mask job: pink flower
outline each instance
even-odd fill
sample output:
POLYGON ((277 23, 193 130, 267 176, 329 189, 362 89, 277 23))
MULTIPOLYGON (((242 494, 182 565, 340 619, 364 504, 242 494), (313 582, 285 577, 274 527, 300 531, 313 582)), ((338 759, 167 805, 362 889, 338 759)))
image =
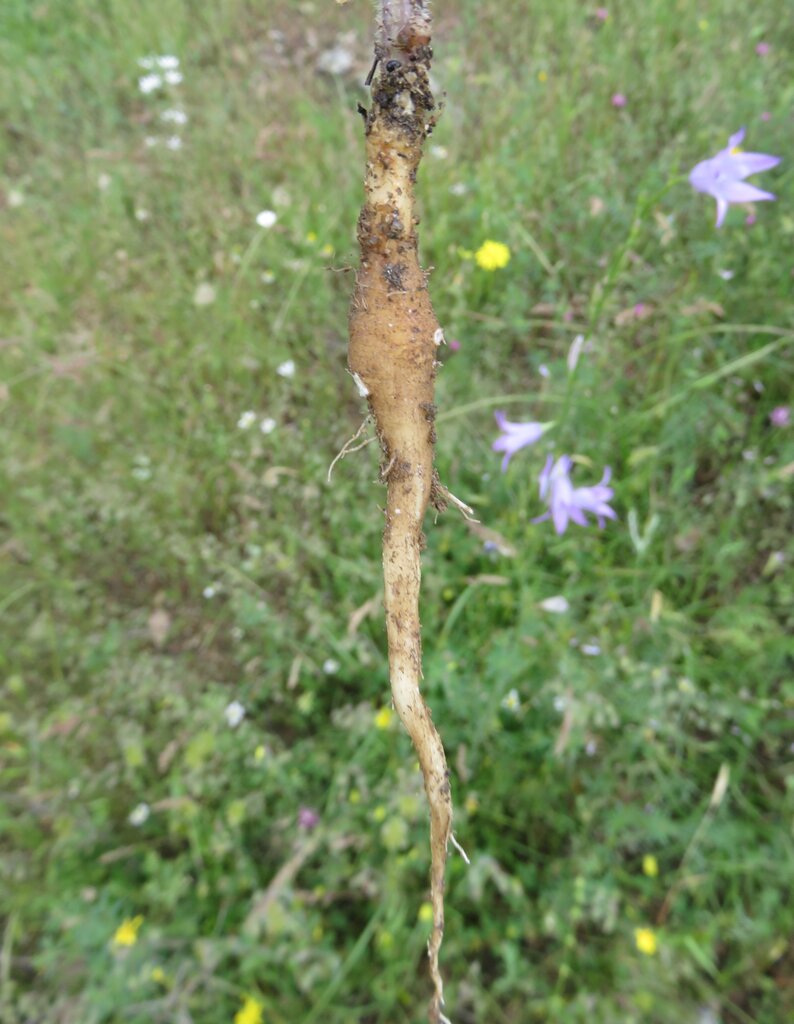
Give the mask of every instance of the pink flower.
POLYGON ((601 21, 606 21, 609 15, 607 8, 603 7, 597 7, 595 13, 596 18, 601 21))
POLYGON ((314 809, 307 807, 300 807, 298 814, 298 826, 306 830, 310 831, 314 829, 319 822, 320 818, 319 814, 314 809))
POLYGON ((617 108, 621 108, 625 107, 627 103, 627 99, 625 95, 621 93, 614 93, 611 98, 611 103, 613 107, 617 108))
POLYGON ((772 424, 777 427, 785 427, 789 425, 791 418, 790 407, 786 406, 778 406, 772 410, 769 417, 772 424))
POLYGON ((765 42, 760 42, 755 46, 755 51, 758 56, 763 57, 769 54, 771 47, 769 43, 765 42))
POLYGON ((756 215, 753 213, 749 213, 745 219, 745 225, 749 227, 755 224, 757 219, 756 215))
POLYGON ((771 112, 767 111, 763 111, 760 115, 760 120, 767 122, 771 120, 772 116, 771 112))
POLYGON ((451 351, 459 351, 461 347, 461 342, 456 339, 450 339, 448 342, 448 346, 451 351))

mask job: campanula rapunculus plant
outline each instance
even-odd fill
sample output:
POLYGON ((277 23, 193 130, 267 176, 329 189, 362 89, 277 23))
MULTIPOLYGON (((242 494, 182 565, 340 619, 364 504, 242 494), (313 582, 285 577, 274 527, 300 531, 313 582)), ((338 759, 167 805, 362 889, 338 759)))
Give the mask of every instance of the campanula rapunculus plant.
POLYGON ((537 442, 551 424, 534 422, 514 422, 507 420, 504 412, 496 411, 495 418, 498 426, 502 434, 492 443, 492 450, 505 453, 501 466, 502 472, 506 472, 511 456, 522 448, 537 442))
POLYGON ((608 504, 615 492, 608 486, 612 470, 607 466, 599 483, 589 487, 574 487, 570 475, 572 461, 569 456, 563 455, 555 461, 550 455, 539 477, 539 491, 541 499, 547 503, 550 510, 533 521, 540 522, 551 518, 559 536, 564 533, 570 520, 581 526, 590 526, 585 513, 595 514, 599 527, 603 528, 606 519, 617 519, 616 513, 608 504))
POLYGON ((730 204, 770 200, 774 200, 776 196, 744 181, 749 175, 773 168, 780 162, 780 158, 769 154, 743 152, 740 147, 745 135, 745 128, 730 136, 728 146, 713 157, 697 164, 690 173, 689 180, 695 190, 713 196, 717 202, 717 212, 716 227, 721 227, 730 204))

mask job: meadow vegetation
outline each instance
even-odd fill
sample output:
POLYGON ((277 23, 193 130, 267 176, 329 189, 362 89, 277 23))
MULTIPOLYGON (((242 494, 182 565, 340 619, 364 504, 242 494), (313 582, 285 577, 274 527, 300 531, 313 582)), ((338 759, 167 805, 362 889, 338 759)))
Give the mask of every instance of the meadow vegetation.
MULTIPOLYGON (((0 910, 0 1021, 63 1024, 418 1024, 427 1007, 428 823, 421 779, 409 741, 389 708, 380 558, 382 488, 374 443, 326 470, 365 413, 346 366, 347 318, 364 161, 359 103, 373 50, 370 2, 4 0, 0 14, 0 485, 0 910)), ((479 526, 450 511, 428 522, 423 581, 424 689, 451 763, 456 833, 473 863, 450 858, 442 971, 453 1024, 782 1024, 794 1014, 792 576, 792 383, 794 25, 785 0, 622 0, 602 9, 574 0, 437 0, 433 84, 446 103, 419 174, 422 255, 447 341, 437 387, 438 472, 449 489, 476 509, 479 526), (784 157, 758 180, 778 201, 733 208, 717 230, 713 200, 692 190, 685 175, 744 125, 747 148, 784 157), (574 456, 576 483, 594 483, 610 465, 617 521, 556 533, 537 491, 547 454, 574 456), (494 412, 555 425, 501 469, 494 412)))

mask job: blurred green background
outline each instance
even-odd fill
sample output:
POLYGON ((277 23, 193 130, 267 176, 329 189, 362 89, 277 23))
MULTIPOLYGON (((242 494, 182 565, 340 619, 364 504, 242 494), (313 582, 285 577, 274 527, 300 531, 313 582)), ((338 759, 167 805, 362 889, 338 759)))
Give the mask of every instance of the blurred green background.
MULTIPOLYGON (((379 556, 382 497, 375 444, 327 469, 364 414, 346 367, 346 323, 363 168, 361 117, 373 35, 369 1, 4 0, 0 13, 0 474, 0 780, 0 1018, 4 1023, 409 1024, 425 1020, 429 841, 424 796, 410 743, 389 711, 379 556)), ((425 692, 449 753, 458 836, 473 863, 450 859, 443 968, 453 1024, 783 1024, 794 1015, 792 576, 792 428, 778 411, 792 399, 794 25, 787 0, 621 0, 601 9, 573 0, 437 2, 434 77, 445 106, 420 173, 422 250, 438 315, 450 341, 438 379, 438 470, 451 491, 474 506, 486 533, 451 512, 427 524, 424 582, 425 692), (602 530, 538 524, 537 475, 549 451, 576 456, 576 482, 593 483, 611 465, 619 520, 602 530), (733 210, 717 232, 714 203, 685 182, 690 167, 717 152, 745 124, 747 148, 784 157, 759 180, 779 201, 733 210), (555 428, 500 472, 493 412, 501 407, 514 420, 555 420, 555 428), (487 239, 510 246, 508 266, 488 272, 472 256, 487 239), (586 342, 573 373, 565 360, 577 334, 586 342)))

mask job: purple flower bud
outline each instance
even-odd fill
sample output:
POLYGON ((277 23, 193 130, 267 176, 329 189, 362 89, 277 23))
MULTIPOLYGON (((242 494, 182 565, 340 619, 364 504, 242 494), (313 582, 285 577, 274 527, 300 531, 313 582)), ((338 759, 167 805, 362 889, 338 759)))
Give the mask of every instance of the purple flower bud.
POLYGON ((308 831, 312 830, 316 827, 320 820, 319 814, 311 808, 307 807, 300 807, 298 814, 298 826, 308 831))
POLYGON ((777 427, 784 427, 788 426, 791 420, 791 416, 790 407, 786 406, 779 406, 774 408, 770 414, 770 422, 777 427))

